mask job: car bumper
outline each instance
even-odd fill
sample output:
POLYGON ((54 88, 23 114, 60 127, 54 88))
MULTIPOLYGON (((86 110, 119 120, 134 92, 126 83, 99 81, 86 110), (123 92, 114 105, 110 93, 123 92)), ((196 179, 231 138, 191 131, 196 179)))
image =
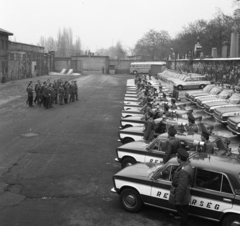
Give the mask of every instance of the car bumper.
POLYGON ((114 188, 112 188, 111 191, 113 193, 117 193, 116 189, 114 188))
POLYGON ((227 127, 233 134, 235 134, 240 135, 240 132, 235 130, 236 129, 231 128, 228 124, 227 127))
POLYGON ((209 115, 213 115, 213 112, 209 111, 205 109, 204 108, 204 112, 208 114, 209 115))
POLYGON ((217 121, 223 123, 221 124, 226 124, 227 122, 227 120, 223 120, 219 118, 214 114, 213 115, 213 116, 217 121))

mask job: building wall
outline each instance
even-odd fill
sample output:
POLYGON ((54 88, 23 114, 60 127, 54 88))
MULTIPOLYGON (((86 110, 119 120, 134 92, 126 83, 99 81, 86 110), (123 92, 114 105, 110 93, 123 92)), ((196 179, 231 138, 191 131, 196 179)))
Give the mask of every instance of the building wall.
POLYGON ((8 35, 6 34, 0 33, 0 81, 1 81, 3 76, 6 76, 8 69, 8 46, 9 48, 8 41, 8 35))
POLYGON ((114 65, 115 67, 115 73, 121 74, 125 74, 125 73, 129 74, 130 72, 130 66, 131 62, 135 62, 134 61, 128 60, 109 60, 109 65, 114 65))
POLYGON ((45 54, 44 51, 44 47, 37 46, 20 43, 14 42, 9 42, 8 63, 8 71, 7 80, 15 80, 25 78, 33 77, 48 74, 48 72, 52 70, 50 67, 51 54, 45 54))
POLYGON ((54 62, 55 70, 56 72, 60 72, 63 69, 69 70, 71 65, 71 58, 69 57, 55 57, 54 62))

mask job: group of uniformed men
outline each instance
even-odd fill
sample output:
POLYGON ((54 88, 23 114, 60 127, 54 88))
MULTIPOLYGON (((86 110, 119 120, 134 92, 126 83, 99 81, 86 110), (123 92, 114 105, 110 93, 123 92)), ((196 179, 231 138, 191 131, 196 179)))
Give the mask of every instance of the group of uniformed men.
MULTIPOLYGON (((193 178, 193 170, 190 161, 188 160, 189 156, 188 152, 184 149, 181 146, 180 140, 175 137, 177 132, 174 126, 170 126, 167 131, 168 133, 168 139, 163 148, 165 152, 165 155, 163 159, 163 163, 166 163, 172 157, 177 155, 177 159, 180 165, 179 166, 174 173, 170 193, 169 203, 176 205, 176 209, 181 219, 180 222, 180 226, 186 226, 188 219, 189 205, 191 196, 190 195, 190 185, 193 178)), ((144 140, 149 144, 147 148, 149 150, 160 140, 156 139, 151 143, 149 142, 153 141, 156 127, 154 119, 160 117, 167 117, 171 116, 168 104, 164 103, 164 111, 160 112, 158 108, 154 113, 152 110, 152 102, 154 102, 154 98, 156 89, 150 86, 150 84, 146 82, 146 80, 144 76, 137 75, 135 78, 135 84, 138 86, 139 90, 143 89, 145 90, 143 97, 142 104, 145 106, 141 109, 145 112, 145 119, 144 140)), ((205 143, 203 147, 201 147, 201 152, 212 154, 214 153, 214 146, 209 140, 210 133, 204 125, 202 128, 195 124, 195 119, 192 114, 188 114, 188 125, 185 126, 186 131, 191 134, 201 132, 201 140, 205 143)), ((176 99, 171 99, 171 106, 172 110, 177 109, 176 103, 176 99)), ((168 101, 164 92, 161 99, 160 97, 160 101, 169 102, 168 101)), ((174 91, 178 99, 178 93, 175 89, 174 91)), ((158 90, 161 92, 161 85, 158 90)))
POLYGON ((33 102, 39 106, 43 105, 45 109, 49 109, 49 108, 53 107, 53 104, 58 104, 63 105, 64 103, 66 104, 70 102, 75 102, 73 101, 78 100, 78 88, 77 81, 62 81, 61 79, 55 80, 52 84, 49 79, 48 80, 42 83, 38 80, 34 88, 31 80, 26 89, 28 95, 27 104, 29 104, 29 107, 33 107, 33 102), (33 98, 35 92, 35 97, 33 101, 33 98))

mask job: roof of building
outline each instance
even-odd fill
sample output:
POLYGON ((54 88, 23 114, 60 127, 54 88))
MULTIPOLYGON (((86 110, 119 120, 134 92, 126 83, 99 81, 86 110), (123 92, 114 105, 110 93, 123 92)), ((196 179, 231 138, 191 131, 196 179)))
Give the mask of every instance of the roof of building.
POLYGON ((7 35, 12 35, 14 34, 1 28, 0 29, 0 33, 9 34, 7 35))

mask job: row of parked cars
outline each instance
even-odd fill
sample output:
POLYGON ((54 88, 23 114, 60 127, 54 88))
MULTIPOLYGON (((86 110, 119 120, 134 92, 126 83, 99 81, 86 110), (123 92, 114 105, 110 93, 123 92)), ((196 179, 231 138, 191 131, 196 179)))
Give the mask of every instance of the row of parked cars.
MULTIPOLYGON (((145 205, 153 206, 171 211, 176 211, 176 207, 168 202, 173 172, 179 166, 176 157, 171 158, 166 164, 162 162, 166 147, 165 145, 168 138, 167 129, 169 125, 174 125, 179 130, 176 136, 180 141, 182 146, 188 150, 197 146, 201 145, 201 134, 196 133, 192 134, 188 134, 185 130, 184 126, 187 122, 188 113, 194 110, 188 109, 181 102, 177 109, 171 111, 172 115, 166 119, 164 118, 156 119, 155 123, 162 122, 162 127, 159 133, 155 132, 156 139, 150 143, 146 143, 143 139, 143 127, 144 123, 141 119, 143 115, 141 111, 141 104, 138 98, 137 88, 133 83, 127 87, 122 114, 120 122, 119 139, 123 144, 116 149, 116 161, 121 164, 122 170, 113 176, 113 187, 111 191, 119 195, 120 204, 124 210, 131 212, 137 212, 145 205), (134 98, 130 95, 136 95, 135 100, 138 105, 128 106, 128 101, 126 98, 134 98), (128 115, 124 114, 128 110, 128 115)), ((191 185, 191 190, 190 215, 220 222, 222 226, 240 225, 240 160, 238 155, 230 153, 228 147, 221 137, 210 135, 210 142, 216 143, 216 152, 212 155, 190 151, 190 159, 191 163, 194 168, 194 179, 191 185)), ((153 101, 153 107, 162 109, 162 103, 158 99, 153 101)), ((194 116, 199 121, 199 125, 204 126, 201 122, 201 117, 194 116)), ((158 87, 158 81, 153 82, 152 85, 158 87)), ((188 95, 194 94, 189 92, 188 95)))
POLYGON ((200 108, 202 108, 207 114, 212 116, 219 122, 227 125, 227 127, 232 133, 236 135, 240 135, 240 87, 231 86, 227 84, 210 84, 205 87, 201 90, 195 91, 190 91, 185 93, 186 99, 195 104, 200 108))
POLYGON ((163 81, 165 82, 172 83, 174 87, 175 87, 179 90, 188 89, 203 89, 205 86, 210 84, 211 82, 207 80, 206 76, 201 75, 193 73, 184 73, 180 74, 172 70, 166 70, 161 73, 158 73, 158 77, 163 81))

